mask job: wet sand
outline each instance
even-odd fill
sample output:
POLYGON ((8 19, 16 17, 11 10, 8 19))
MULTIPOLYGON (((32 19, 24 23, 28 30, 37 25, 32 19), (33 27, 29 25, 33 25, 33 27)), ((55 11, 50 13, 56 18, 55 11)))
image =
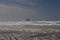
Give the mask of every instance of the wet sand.
POLYGON ((41 32, 44 31, 44 30, 38 32, 36 31, 29 31, 21 30, 23 31, 11 30, 2 30, 4 31, 0 30, 0 40, 60 40, 60 32, 56 32, 55 30, 51 31, 53 30, 47 30, 49 31, 45 30, 45 32, 41 32))

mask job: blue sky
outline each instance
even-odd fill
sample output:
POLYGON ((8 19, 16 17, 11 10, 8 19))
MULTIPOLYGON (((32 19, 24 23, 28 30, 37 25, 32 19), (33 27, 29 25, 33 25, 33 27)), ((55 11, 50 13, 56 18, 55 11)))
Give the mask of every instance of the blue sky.
POLYGON ((55 21, 60 20, 60 0, 0 0, 0 20, 3 21, 13 21, 26 20, 24 19, 28 18, 32 20, 57 20, 55 21))

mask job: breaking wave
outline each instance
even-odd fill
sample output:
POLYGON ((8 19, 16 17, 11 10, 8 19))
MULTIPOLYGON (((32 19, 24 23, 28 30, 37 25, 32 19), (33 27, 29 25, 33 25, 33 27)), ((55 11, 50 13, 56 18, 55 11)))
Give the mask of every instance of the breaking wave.
POLYGON ((0 25, 0 30, 21 30, 26 29, 30 30, 35 29, 60 29, 60 21, 4 21, 2 22, 1 20, 0 25))
POLYGON ((0 22, 0 25, 60 25, 60 21, 2 21, 4 22, 0 22))

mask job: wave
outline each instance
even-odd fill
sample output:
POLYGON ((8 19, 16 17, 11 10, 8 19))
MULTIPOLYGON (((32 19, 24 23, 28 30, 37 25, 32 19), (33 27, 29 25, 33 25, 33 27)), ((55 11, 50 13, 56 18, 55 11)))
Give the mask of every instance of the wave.
POLYGON ((60 21, 0 21, 0 25, 60 25, 60 21))

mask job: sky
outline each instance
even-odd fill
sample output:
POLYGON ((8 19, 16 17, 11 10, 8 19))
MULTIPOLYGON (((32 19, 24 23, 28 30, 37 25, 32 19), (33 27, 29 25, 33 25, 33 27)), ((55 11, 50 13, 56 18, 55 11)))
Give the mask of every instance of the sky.
POLYGON ((43 20, 56 21, 60 21, 60 0, 0 0, 0 21, 17 21, 26 20, 28 18, 31 20, 43 20))

